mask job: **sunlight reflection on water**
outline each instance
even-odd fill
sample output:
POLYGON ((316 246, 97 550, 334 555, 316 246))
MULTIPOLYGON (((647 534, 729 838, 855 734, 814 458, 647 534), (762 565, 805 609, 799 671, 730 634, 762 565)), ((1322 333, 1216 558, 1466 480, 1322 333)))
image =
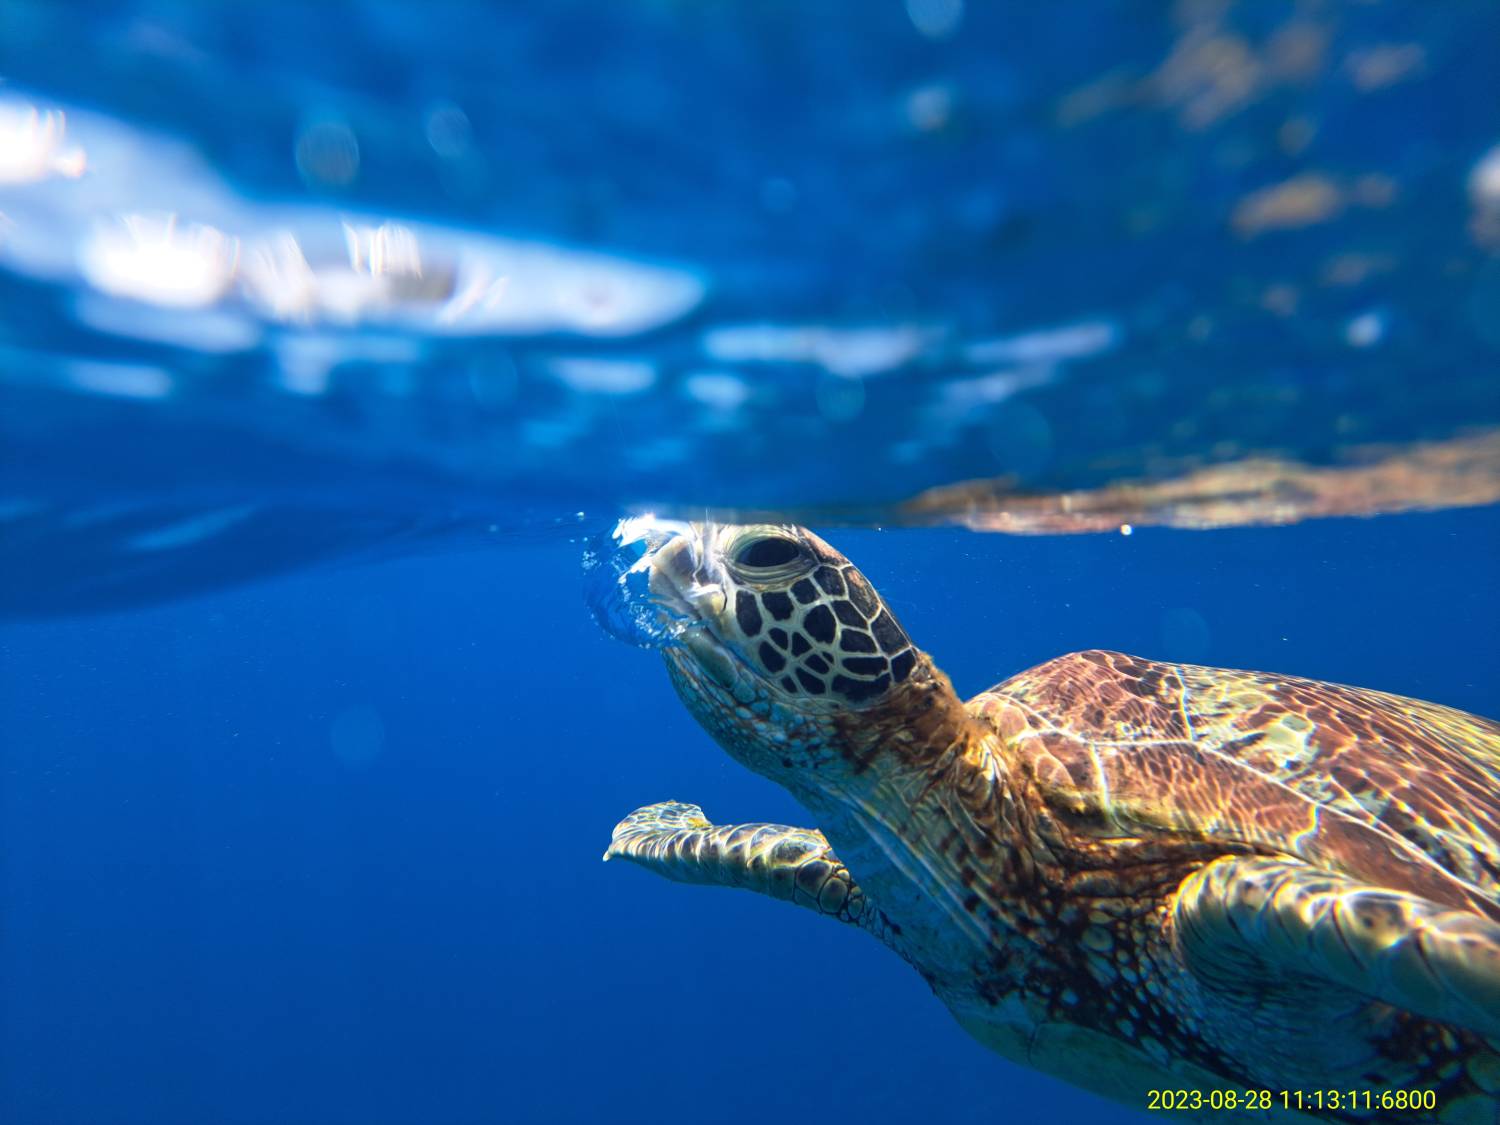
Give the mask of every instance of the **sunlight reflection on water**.
MULTIPOLYGON (((806 521, 959 524, 983 531, 1050 532, 1212 526, 1489 503, 1500 493, 1500 403, 1493 379, 1500 287, 1500 128, 1479 43, 1494 40, 1492 11, 1213 3, 1099 9, 1084 29, 1060 10, 915 0, 861 13, 858 53, 839 7, 626 5, 579 15, 568 5, 493 10, 483 36, 454 8, 264 6, 242 27, 231 6, 139 3, 123 26, 20 0, 0 51, 0 450, 27 574, 64 574, 46 561, 64 554, 99 572, 141 535, 186 526, 209 531, 151 554, 157 590, 174 559, 190 584, 233 569, 192 560, 252 544, 278 567, 352 550, 399 527, 572 528, 570 512, 773 513, 806 521), (65 520, 75 512, 125 512, 80 543, 65 520), (621 47, 577 68, 564 62, 601 31, 621 47), (193 520, 247 506, 255 516, 220 528, 193 520), (249 23, 276 52, 241 50, 249 23)), ((66 603, 63 584, 8 595, 15 605, 66 603)))
MULTIPOLYGON (((696 273, 540 241, 516 240, 422 222, 403 222, 312 205, 261 204, 235 194, 188 147, 99 114, 48 108, 12 98, 0 106, 0 183, 10 188, 3 202, 7 233, 0 241, 0 265, 35 278, 86 285, 107 297, 182 310, 211 309, 270 322, 388 325, 432 335, 494 335, 563 332, 608 338, 637 334, 679 319, 702 301, 706 281, 696 273), (65 119, 77 144, 64 143, 65 119), (77 182, 41 185, 60 176, 77 182)), ((148 318, 137 335, 157 340, 148 318)), ((130 335, 129 318, 120 319, 115 330, 130 335)))

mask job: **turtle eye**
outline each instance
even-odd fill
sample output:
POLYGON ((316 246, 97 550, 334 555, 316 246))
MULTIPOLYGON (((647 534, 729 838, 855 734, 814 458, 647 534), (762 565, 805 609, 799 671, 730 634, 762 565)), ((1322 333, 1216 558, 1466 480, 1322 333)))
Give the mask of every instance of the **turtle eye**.
POLYGON ((767 569, 786 565, 799 557, 800 549, 796 541, 782 536, 766 536, 746 542, 736 550, 733 561, 740 566, 753 569, 767 569))

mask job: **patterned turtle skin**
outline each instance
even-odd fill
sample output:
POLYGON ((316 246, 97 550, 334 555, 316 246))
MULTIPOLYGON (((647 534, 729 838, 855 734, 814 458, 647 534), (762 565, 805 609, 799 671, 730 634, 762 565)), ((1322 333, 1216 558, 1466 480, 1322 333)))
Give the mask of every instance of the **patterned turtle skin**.
MULTIPOLYGON (((1097 650, 1066 655, 1014 676, 965 703, 850 562, 811 532, 786 525, 670 524, 647 553, 652 599, 684 629, 664 657, 686 706, 733 758, 785 786, 816 818, 818 830, 763 824, 714 826, 697 806, 672 801, 639 810, 618 825, 605 858, 625 858, 678 881, 745 887, 866 929, 911 963, 968 1032, 1003 1056, 1144 1110, 1154 1091, 1266 1091, 1251 1118, 1500 1122, 1500 724, 1427 702, 1293 677, 1187 666, 1097 650), (1426 1109, 1395 1109, 1402 1092, 1429 1091, 1426 1109)), ((1207 1098, 1177 1117, 1223 1116, 1207 1098)))

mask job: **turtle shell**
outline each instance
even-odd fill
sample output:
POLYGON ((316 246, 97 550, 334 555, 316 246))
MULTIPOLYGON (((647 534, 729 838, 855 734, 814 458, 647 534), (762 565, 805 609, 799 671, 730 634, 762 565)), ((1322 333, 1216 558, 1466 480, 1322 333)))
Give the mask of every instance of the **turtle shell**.
POLYGON ((1113 652, 1086 651, 1057 658, 1011 678, 972 700, 968 708, 1000 730, 1049 803, 1092 816, 1099 835, 1125 839, 1168 836, 1224 845, 1227 851, 1295 856, 1315 865, 1500 919, 1500 724, 1456 710, 1390 694, 1286 676, 1162 663, 1113 652))

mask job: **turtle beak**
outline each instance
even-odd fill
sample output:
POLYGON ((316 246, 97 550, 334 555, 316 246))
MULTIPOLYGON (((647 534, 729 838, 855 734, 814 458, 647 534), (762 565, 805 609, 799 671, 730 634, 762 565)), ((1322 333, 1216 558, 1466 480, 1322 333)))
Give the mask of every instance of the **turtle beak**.
POLYGON ((676 667, 679 674, 692 682, 707 677, 744 705, 754 700, 754 689, 740 668, 740 661, 720 637, 720 624, 729 602, 723 583, 716 579, 714 556, 706 549, 713 541, 713 528, 692 524, 695 534, 673 539, 657 550, 652 557, 650 587, 652 598, 670 614, 679 615, 691 623, 679 634, 679 647, 666 652, 669 663, 676 667))
POLYGON ((613 530, 592 542, 584 557, 585 595, 596 621, 612 636, 641 648, 665 648, 680 643, 685 633, 714 619, 727 603, 720 584, 709 579, 700 560, 706 559, 695 525, 643 516, 620 521, 613 530))
POLYGON ((718 620, 728 603, 723 586, 709 575, 701 538, 692 534, 677 534, 647 554, 641 561, 649 567, 649 588, 651 596, 669 612, 692 622, 713 622, 718 620))
POLYGON ((645 594, 679 629, 719 621, 728 601, 712 549, 714 526, 645 516, 622 519, 612 533, 616 553, 634 554, 634 561, 619 570, 621 589, 645 594))
POLYGON ((735 658, 718 637, 718 627, 729 601, 711 549, 716 531, 710 524, 675 524, 668 537, 655 543, 636 565, 647 568, 649 597, 664 613, 684 626, 676 634, 676 646, 664 651, 669 663, 688 681, 705 676, 733 695, 749 699, 735 658))

